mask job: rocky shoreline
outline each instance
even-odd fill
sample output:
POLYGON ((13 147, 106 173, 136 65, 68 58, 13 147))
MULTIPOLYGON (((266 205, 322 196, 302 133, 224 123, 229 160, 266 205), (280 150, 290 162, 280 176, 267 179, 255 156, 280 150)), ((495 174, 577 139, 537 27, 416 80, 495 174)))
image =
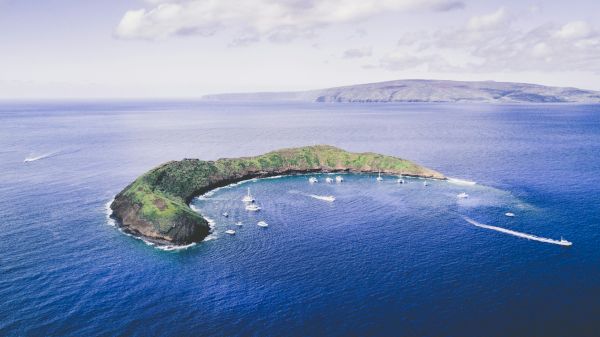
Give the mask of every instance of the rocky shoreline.
POLYGON ((158 245, 186 245, 203 240, 210 232, 209 222, 199 214, 190 209, 189 204, 193 198, 217 188, 245 180, 257 178, 266 178, 271 176, 329 172, 378 173, 437 179, 446 179, 445 175, 406 160, 374 153, 352 153, 329 145, 319 145, 306 147, 279 150, 255 157, 233 158, 226 158, 215 161, 204 161, 196 159, 188 159, 168 162, 153 169, 138 178, 117 195, 110 206, 112 212, 111 216, 123 231, 158 245))

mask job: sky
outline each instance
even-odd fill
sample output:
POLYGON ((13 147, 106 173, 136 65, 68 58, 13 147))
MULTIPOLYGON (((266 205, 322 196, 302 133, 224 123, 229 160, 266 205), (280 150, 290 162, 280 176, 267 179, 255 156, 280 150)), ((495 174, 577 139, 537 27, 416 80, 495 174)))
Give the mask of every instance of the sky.
POLYGON ((545 1, 397 0, 0 0, 0 99, 127 98, 198 98, 205 94, 229 92, 280 91, 313 89, 408 78, 512 81, 600 90, 600 0, 545 1))

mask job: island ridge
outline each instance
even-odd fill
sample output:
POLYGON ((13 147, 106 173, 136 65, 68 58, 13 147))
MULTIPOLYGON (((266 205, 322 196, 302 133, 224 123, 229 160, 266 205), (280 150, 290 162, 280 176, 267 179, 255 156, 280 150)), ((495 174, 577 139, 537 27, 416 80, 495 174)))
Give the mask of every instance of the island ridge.
POLYGON ((410 161, 394 157, 373 153, 353 153, 328 145, 312 146, 278 150, 254 157, 226 158, 213 161, 205 161, 194 159, 167 162, 151 170, 138 178, 117 195, 111 204, 112 216, 123 231, 159 245, 183 245, 201 241, 210 233, 209 222, 190 208, 189 204, 193 198, 216 188, 244 180, 280 175, 327 172, 380 173, 438 179, 447 179, 444 175, 436 171, 418 165, 410 161))

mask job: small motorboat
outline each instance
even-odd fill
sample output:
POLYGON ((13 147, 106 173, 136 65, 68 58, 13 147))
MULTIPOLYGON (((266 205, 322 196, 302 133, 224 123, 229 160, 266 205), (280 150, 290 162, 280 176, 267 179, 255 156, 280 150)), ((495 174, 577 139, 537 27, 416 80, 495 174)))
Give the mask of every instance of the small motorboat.
POLYGON ((375 179, 378 181, 383 181, 383 178, 381 177, 381 173, 379 170, 378 177, 375 179))
POLYGON ((227 217, 230 215, 226 212, 225 212, 221 214, 223 215, 221 216, 227 217))
POLYGON ((325 179, 326 183, 332 183, 333 181, 333 179, 329 177, 328 177, 325 179))
POLYGON ((236 233, 236 231, 234 230, 228 229, 230 230, 226 230, 225 233, 231 235, 237 234, 236 233))
POLYGON ((250 188, 248 188, 247 191, 247 195, 245 195, 242 199, 243 202, 246 203, 253 203, 255 200, 251 194, 250 192, 250 188))
POLYGON ((244 208, 248 211, 256 212, 257 211, 261 210, 261 209, 258 205, 252 203, 252 204, 245 205, 247 206, 244 208))
POLYGON ((344 181, 344 180, 342 176, 336 176, 335 179, 337 183, 340 183, 344 181))
POLYGON ((459 194, 456 196, 460 199, 465 199, 469 197, 469 195, 467 193, 463 192, 459 194))
POLYGON ((309 183, 317 183, 318 181, 318 179, 314 177, 310 177, 309 179, 309 183))
POLYGON ((243 226, 243 223, 238 221, 238 222, 235 223, 235 225, 239 227, 243 226))
POLYGON ((505 216, 510 217, 515 217, 515 214, 511 212, 507 212, 506 214, 505 212, 505 216))
POLYGON ((265 228, 269 226, 268 223, 267 223, 264 221, 259 221, 257 224, 257 226, 265 228))
POLYGON ((398 180, 397 178, 397 183, 400 184, 405 184, 406 182, 404 179, 400 178, 398 180))
POLYGON ((565 240, 562 236, 561 239, 558 243, 563 246, 572 246, 572 242, 565 240))

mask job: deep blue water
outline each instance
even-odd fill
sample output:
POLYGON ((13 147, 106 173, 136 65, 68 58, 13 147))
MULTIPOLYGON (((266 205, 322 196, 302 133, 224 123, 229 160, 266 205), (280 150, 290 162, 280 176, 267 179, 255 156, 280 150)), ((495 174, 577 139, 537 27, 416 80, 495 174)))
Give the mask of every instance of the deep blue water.
POLYGON ((0 108, 0 336, 214 335, 219 336, 250 335, 389 335, 503 336, 520 335, 593 336, 600 330, 600 146, 600 106, 550 105, 336 104, 214 104, 193 102, 1 103, 0 108), (451 176, 479 182, 474 186, 460 186, 438 181, 425 188, 419 180, 399 187, 391 177, 377 184, 372 176, 348 176, 344 185, 308 184, 305 176, 262 180, 220 190, 193 205, 216 222, 212 239, 188 249, 167 253, 121 233, 107 223, 105 204, 135 177, 164 161, 189 157, 207 159, 253 155, 279 148, 320 143, 335 145, 351 151, 373 151, 407 158, 451 176), (563 237, 574 243, 571 248, 536 242, 472 226, 462 218, 467 215, 480 222, 555 239, 563 237), (239 200, 249 185, 264 211, 248 215, 239 200), (237 220, 245 222, 233 237, 222 233, 237 220), (307 194, 336 195, 333 204, 314 199, 307 194), (257 220, 266 220, 271 226, 263 230, 255 225, 257 220), (471 198, 459 201, 455 194, 466 191, 471 198), (506 211, 517 213, 515 219, 503 216, 506 211), (26 164, 24 158, 45 157, 26 164), (228 219, 220 215, 224 210, 232 214, 228 219))

